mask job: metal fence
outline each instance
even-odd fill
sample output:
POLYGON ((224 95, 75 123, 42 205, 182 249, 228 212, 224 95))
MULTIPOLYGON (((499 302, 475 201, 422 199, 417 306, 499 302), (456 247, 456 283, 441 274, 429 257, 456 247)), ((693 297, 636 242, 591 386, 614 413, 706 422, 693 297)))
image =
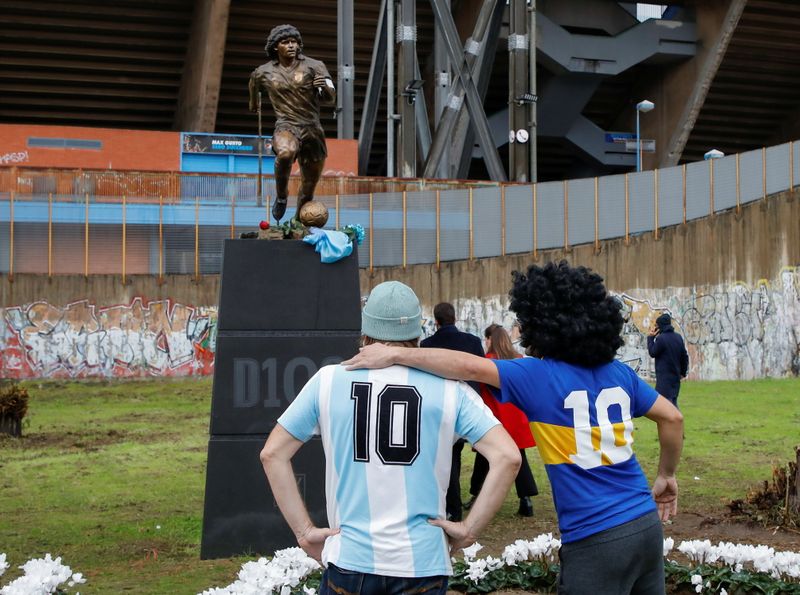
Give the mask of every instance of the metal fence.
MULTIPOLYGON (((592 243, 649 232, 727 210, 794 187, 794 171, 800 164, 793 142, 718 159, 645 172, 534 184, 473 184, 423 180, 393 181, 364 179, 327 182, 317 197, 329 207, 329 229, 357 223, 366 229, 366 239, 359 252, 360 267, 400 266, 526 253, 592 243), (386 192, 364 191, 370 183, 386 192)), ((123 279, 132 274, 217 274, 221 266, 222 240, 256 229, 258 222, 269 217, 274 182, 269 178, 263 200, 257 200, 255 175, 199 175, 1 168, 0 173, 0 273, 77 274, 120 274, 123 279)), ((292 201, 286 216, 293 216, 292 201)))

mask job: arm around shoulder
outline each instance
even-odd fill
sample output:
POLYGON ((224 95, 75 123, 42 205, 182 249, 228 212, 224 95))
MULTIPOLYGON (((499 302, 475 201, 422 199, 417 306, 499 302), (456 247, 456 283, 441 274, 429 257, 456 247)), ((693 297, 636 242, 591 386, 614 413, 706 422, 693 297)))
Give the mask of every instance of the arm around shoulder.
POLYGON ((499 388, 500 382, 497 368, 492 360, 467 353, 453 350, 428 348, 413 348, 388 346, 376 343, 360 349, 358 354, 342 363, 348 370, 384 368, 396 364, 423 370, 442 377, 457 380, 481 382, 499 388))

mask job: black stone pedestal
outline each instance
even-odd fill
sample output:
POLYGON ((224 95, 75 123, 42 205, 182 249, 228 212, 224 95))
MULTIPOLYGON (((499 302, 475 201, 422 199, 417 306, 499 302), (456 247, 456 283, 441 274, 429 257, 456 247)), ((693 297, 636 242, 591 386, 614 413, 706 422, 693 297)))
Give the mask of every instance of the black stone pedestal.
MULTIPOLYGON (((279 416, 312 375, 324 365, 340 362, 356 352, 360 335, 360 294, 356 253, 334 264, 323 264, 312 247, 300 241, 225 240, 220 296, 201 551, 201 559, 257 554, 270 555, 276 550, 297 545, 295 539, 275 503, 259 460, 260 450, 279 416)), ((314 522, 327 525, 324 491, 325 465, 321 442, 316 438, 303 446, 293 460, 298 485, 314 522)))

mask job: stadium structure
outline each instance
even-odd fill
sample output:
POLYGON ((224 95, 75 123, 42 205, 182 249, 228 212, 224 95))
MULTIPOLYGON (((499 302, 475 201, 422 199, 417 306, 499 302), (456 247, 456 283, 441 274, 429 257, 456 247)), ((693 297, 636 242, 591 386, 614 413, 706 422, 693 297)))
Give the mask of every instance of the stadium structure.
POLYGON ((548 181, 632 170, 636 155, 624 149, 635 130, 636 103, 649 98, 657 107, 641 118, 642 138, 655 141, 655 152, 643 154, 645 169, 699 160, 710 148, 732 153, 778 144, 796 136, 800 92, 795 83, 798 67, 795 34, 800 17, 800 4, 787 0, 713 0, 651 5, 600 0, 401 0, 305 0, 301 4, 250 0, 192 0, 23 2, 3 0, 0 122, 241 134, 255 134, 256 122, 247 108, 246 80, 254 67, 263 62, 266 33, 273 25, 290 21, 300 29, 309 55, 324 61, 338 81, 340 99, 335 116, 324 119, 328 137, 359 138, 359 174, 374 176, 470 178, 548 181), (387 19, 391 19, 395 52, 389 54, 392 77, 387 78, 387 19), (508 143, 511 130, 527 129, 531 143, 508 143), (386 82, 398 100, 391 102, 391 126, 387 127, 386 82), (441 120, 453 130, 446 144, 436 133, 441 120), (395 133, 394 160, 387 160, 386 136, 395 133), (533 147, 535 172, 520 159, 533 147), (460 77, 474 82, 474 92, 464 93, 460 77), (461 98, 455 123, 447 112, 461 98), (535 46, 535 68, 528 62, 535 46))

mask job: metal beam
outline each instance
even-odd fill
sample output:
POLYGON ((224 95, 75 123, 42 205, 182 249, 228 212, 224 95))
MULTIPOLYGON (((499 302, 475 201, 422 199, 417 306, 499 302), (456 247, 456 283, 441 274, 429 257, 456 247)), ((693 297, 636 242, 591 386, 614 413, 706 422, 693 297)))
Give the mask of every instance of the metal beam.
POLYGON ((606 166, 623 167, 631 167, 635 165, 636 157, 635 153, 617 152, 608 151, 609 145, 605 139, 605 131, 585 117, 581 115, 574 121, 572 126, 565 136, 566 140, 593 160, 606 166))
POLYGON ((387 64, 386 81, 387 90, 386 99, 386 112, 387 154, 386 163, 387 177, 395 177, 396 148, 395 144, 396 120, 395 64, 395 0, 388 0, 386 7, 386 26, 387 48, 386 60, 387 64))
MULTIPOLYGON (((452 85, 452 69, 444 43, 442 32, 438 27, 434 29, 434 69, 435 73, 434 88, 434 122, 435 130, 439 126, 442 116, 446 108, 452 85)), ((448 178, 451 167, 450 150, 446 146, 435 174, 435 178, 448 178)), ((429 150, 423 153, 423 159, 427 161, 429 150)), ((452 15, 450 0, 445 1, 452 15)))
POLYGON ((372 57, 358 139, 358 163, 359 175, 366 175, 374 137, 374 133, 380 101, 382 84, 386 66, 386 6, 387 0, 382 0, 380 8, 373 47, 372 57))
POLYGON ((529 23, 528 27, 529 37, 529 92, 533 99, 529 106, 530 111, 528 124, 529 136, 530 176, 530 182, 535 183, 538 181, 538 127, 537 123, 538 111, 537 68, 537 11, 536 0, 530 0, 529 13, 529 23))
POLYGON ((337 74, 338 81, 337 96, 337 126, 339 139, 354 139, 354 80, 355 72, 353 43, 354 37, 353 12, 353 0, 338 0, 337 7, 337 59, 338 63, 337 74))
MULTIPOLYGON (((480 50, 472 70, 482 102, 488 90, 490 79, 504 18, 505 2, 494 2, 490 13, 488 25, 484 34, 479 38, 476 33, 477 46, 480 50)), ((449 177, 460 179, 467 178, 471 161, 473 157, 474 131, 470 125, 469 115, 462 104, 459 108, 455 126, 452 135, 452 151, 455 156, 455 161, 449 177)))
MULTIPOLYGON (((432 140, 430 128, 426 101, 424 93, 420 90, 415 97, 415 115, 417 142, 418 151, 422 161, 424 162, 428 155, 431 147, 432 140)), ((415 66, 415 79, 422 80, 418 62, 415 66)))
POLYGON ((401 24, 397 29, 397 40, 400 46, 400 57, 398 67, 397 80, 399 95, 399 104, 398 111, 400 116, 399 145, 399 176, 406 178, 416 177, 416 125, 415 102, 418 91, 416 75, 417 70, 416 49, 417 28, 416 23, 416 0, 401 0, 401 24))
MULTIPOLYGON (((633 166, 635 162, 635 155, 626 153, 620 144, 606 142, 604 131, 581 114, 605 76, 568 73, 549 79, 536 106, 541 117, 537 134, 542 137, 565 138, 587 157, 601 164, 609 166, 633 166)), ((494 136, 501 145, 506 142, 499 130, 502 121, 508 121, 508 110, 504 110, 490 116, 490 125, 498 132, 494 136)))
POLYGON ((691 23, 650 19, 613 37, 605 37, 571 33, 540 12, 537 19, 539 36, 537 42, 540 58, 554 72, 564 71, 611 75, 616 75, 642 62, 657 57, 688 58, 696 55, 696 26, 691 23))
POLYGON ((482 102, 468 69, 463 66, 463 57, 459 54, 462 50, 458 34, 452 16, 442 0, 430 0, 437 25, 441 28, 448 53, 452 62, 456 67, 459 79, 464 89, 467 108, 477 132, 479 143, 483 149, 488 172, 493 181, 506 181, 506 175, 490 133, 487 118, 483 108, 482 102))
MULTIPOLYGON (((467 115, 463 107, 464 92, 460 80, 456 80, 444 102, 444 111, 439 119, 430 152, 426 161, 423 178, 441 177, 441 164, 451 145, 452 132, 459 114, 467 115)), ((466 42, 464 50, 464 64, 475 73, 478 56, 485 57, 481 41, 484 37, 494 8, 500 3, 496 0, 489 0, 482 5, 475 24, 473 34, 466 42)), ((443 33, 439 27, 440 39, 444 47, 445 41, 443 33)), ((462 64, 454 64, 456 71, 460 68, 462 64)), ((482 100, 485 93, 480 94, 482 100)))
POLYGON ((521 182, 529 181, 529 168, 530 162, 528 138, 528 108, 524 98, 528 93, 528 78, 529 74, 528 61, 529 40, 528 35, 527 0, 510 0, 510 18, 508 44, 509 63, 508 92, 509 118, 508 124, 509 154, 509 178, 521 182))

